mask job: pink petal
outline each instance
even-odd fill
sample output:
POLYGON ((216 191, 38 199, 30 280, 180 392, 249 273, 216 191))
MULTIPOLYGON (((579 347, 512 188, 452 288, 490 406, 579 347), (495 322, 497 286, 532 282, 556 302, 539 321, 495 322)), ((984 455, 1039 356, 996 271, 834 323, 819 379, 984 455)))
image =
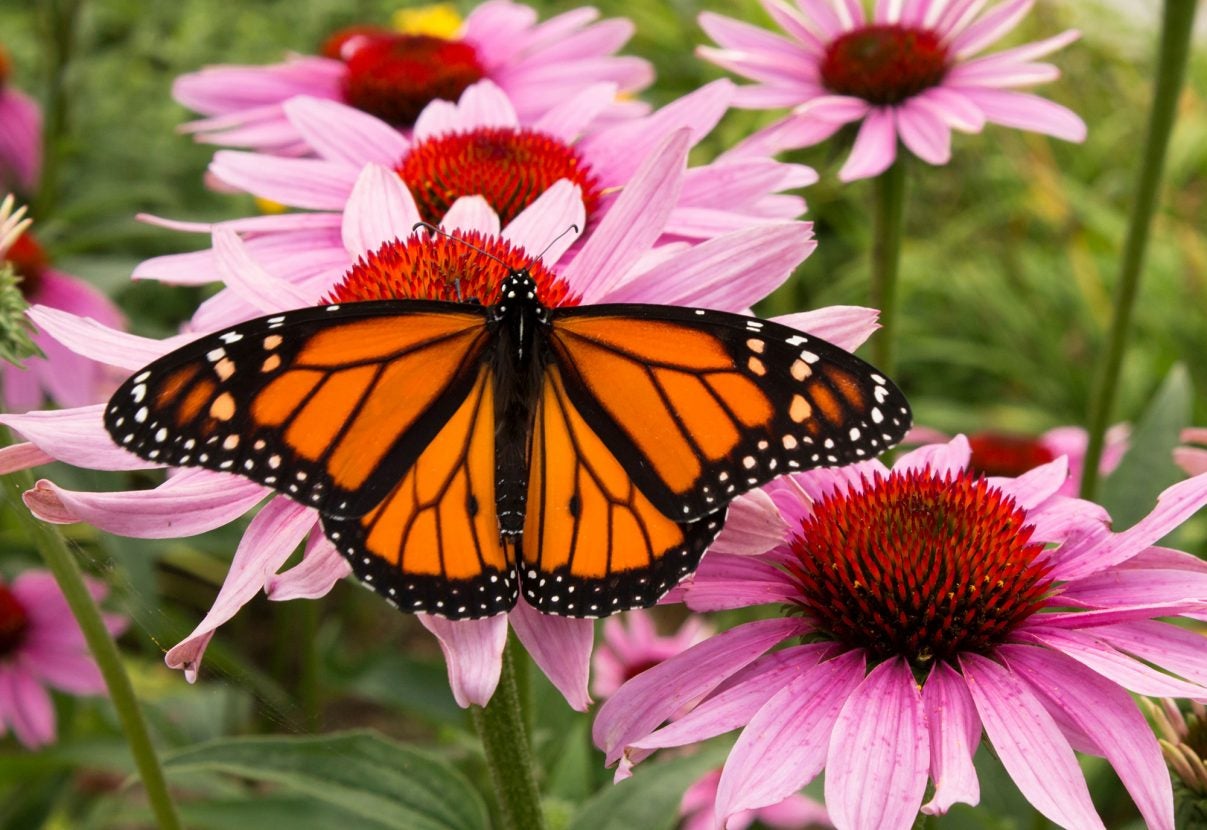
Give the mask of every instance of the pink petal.
POLYGON ((85 648, 52 648, 40 647, 28 654, 22 663, 31 676, 48 685, 74 695, 97 695, 105 693, 106 685, 97 666, 85 648))
POLYGON ((7 85, 5 89, 0 91, 0 184, 14 185, 25 191, 34 192, 41 170, 41 153, 42 117, 38 105, 30 97, 7 85), (6 182, 6 170, 11 171, 12 179, 6 182))
MULTIPOLYGON (((0 475, 5 475, 13 472, 32 468, 56 460, 34 444, 26 442, 0 448, 0 475)), ((5 421, 1 417, 0 422, 5 421)))
POLYGON ((253 308, 264 314, 315 305, 315 298, 308 297, 298 288, 290 283, 271 274, 254 259, 239 236, 229 230, 219 230, 214 233, 213 242, 218 272, 229 289, 253 308))
POLYGON ((751 555, 763 553, 783 543, 787 535, 789 528, 771 499, 764 490, 758 489, 744 494, 731 502, 723 528, 709 549, 709 555, 724 553, 743 555, 751 555))
POLYGON ((203 652, 216 629, 229 620, 266 585, 271 576, 281 567, 313 527, 316 515, 313 510, 280 496, 271 499, 250 523, 237 548, 228 573, 211 609, 202 621, 186 639, 168 651, 164 661, 169 667, 184 670, 189 682, 194 682, 203 652))
POLYGON ((381 247, 384 243, 409 237, 414 225, 422 219, 410 191, 394 171, 376 164, 368 164, 361 171, 345 206, 341 231, 343 243, 353 261, 381 247))
POLYGON ((200 233, 209 236, 215 229, 222 228, 242 233, 292 232, 296 231, 338 229, 342 220, 339 213, 322 212, 324 213, 291 213, 262 215, 210 223, 174 220, 145 213, 136 214, 136 220, 154 226, 187 233, 200 233))
POLYGON ((587 689, 590 670, 590 661, 594 636, 594 626, 592 620, 578 619, 542 614, 520 599, 508 618, 516 634, 529 654, 553 684, 563 695, 570 706, 577 711, 586 711, 591 702, 587 689))
POLYGON ((108 532, 136 538, 174 538, 199 534, 231 522, 249 510, 264 497, 266 490, 262 486, 235 476, 200 470, 190 470, 174 476, 152 490, 92 493, 66 490, 47 480, 41 480, 22 497, 33 514, 46 521, 59 524, 83 521, 108 532))
POLYGON ((1011 496, 1022 510, 1030 511, 1058 493, 1068 479, 1068 458, 1061 456, 1052 461, 1032 469, 1017 477, 989 477, 990 485, 1011 496))
POLYGON ((949 87, 934 87, 923 92, 911 99, 911 103, 916 107, 923 108, 952 128, 971 133, 981 132, 985 123, 985 117, 982 111, 963 94, 949 87))
POLYGON ((253 195, 293 207, 320 210, 342 210, 360 169, 331 162, 313 159, 290 159, 252 153, 229 151, 218 151, 209 167, 210 172, 223 182, 253 195))
POLYGON ((630 743, 643 737, 686 706, 714 689, 728 677, 753 661, 769 648, 804 629, 801 620, 781 618, 746 623, 715 636, 657 665, 629 681, 601 707, 594 724, 593 735, 596 745, 605 750, 608 764, 617 762, 630 743))
POLYGON ((715 810, 719 825, 739 811, 773 804, 794 793, 815 777, 826 763, 826 750, 842 706, 864 678, 864 659, 862 651, 851 651, 810 668, 776 693, 751 719, 729 754, 719 783, 715 810))
POLYGON ((333 101, 299 95, 288 100, 282 105, 286 115, 302 137, 323 160, 342 163, 357 169, 368 163, 392 166, 400 162, 409 147, 409 142, 394 128, 369 114, 333 101))
POLYGON ((1034 4, 1034 0, 1006 0, 986 13, 952 40, 949 47, 958 59, 965 59, 979 52, 1011 31, 1026 15, 1034 4))
POLYGON ((685 130, 679 130, 646 158, 576 257, 566 268, 562 275, 568 284, 581 295, 584 303, 598 302, 600 298, 606 297, 641 253, 648 249, 659 236, 680 191, 690 134, 685 130))
POLYGON ((957 89, 983 111, 987 120, 1004 126, 1037 132, 1074 142, 1083 142, 1086 136, 1086 127, 1081 118, 1067 108, 1036 95, 1021 92, 973 87, 965 87, 957 89))
POLYGON ((418 614, 417 618, 423 626, 436 636, 447 663, 450 685, 457 703, 463 708, 473 705, 486 706, 499 682, 502 667, 503 651, 507 639, 508 615, 501 614, 490 618, 454 621, 426 614, 418 614))
POLYGON ((55 740, 55 716, 50 694, 26 671, 12 667, 0 667, 0 722, 9 724, 19 741, 32 750, 51 743, 55 740))
POLYGON ((578 241, 586 225, 586 215, 580 188, 568 180, 559 179, 510 222, 501 235, 504 239, 534 255, 543 253, 543 261, 548 264, 556 263, 568 249, 578 241), (578 228, 577 234, 572 230, 572 226, 578 228))
POLYGON ((1069 827, 1104 828, 1091 802, 1085 779, 1072 750, 1053 719, 1034 695, 1016 675, 992 660, 967 652, 960 657, 961 670, 985 730, 1004 767, 1030 803, 1052 821, 1069 827))
MULTIPOLYGON (((35 444, 39 454, 24 459, 44 463, 39 457, 58 460, 83 468, 103 470, 126 470, 151 469, 163 466, 145 460, 119 447, 109 438, 102 421, 104 404, 71 409, 34 411, 22 415, 0 415, 0 423, 5 424, 35 444)), ((2 453, 14 448, 5 448, 2 453)))
POLYGON ((930 738, 930 775, 934 782, 934 793, 930 801, 921 807, 921 812, 930 815, 944 815, 956 802, 975 805, 979 802, 980 790, 973 758, 981 738, 981 725, 963 678, 944 661, 935 664, 922 690, 930 738))
POLYGON ((947 124, 922 105, 917 105, 912 99, 906 101, 895 110, 899 135, 907 148, 924 161, 933 165, 941 165, 947 163, 951 156, 951 133, 947 124))
POLYGON ((109 365, 134 371, 197 338, 196 334, 181 335, 160 340, 142 337, 115 330, 93 321, 56 309, 35 305, 28 310, 28 314, 38 327, 78 354, 109 365))
POLYGON ((1207 574, 1155 569, 1126 568, 1115 569, 1078 580, 1065 586, 1061 595, 1075 604, 1090 607, 1108 608, 1121 605, 1128 606, 1144 603, 1203 601, 1207 596, 1207 574))
POLYGON ((580 94, 572 96, 556 105, 543 115, 532 125, 534 129, 568 143, 575 141, 588 127, 599 116, 617 99, 617 85, 613 83, 600 83, 586 88, 580 94))
POLYGON ((695 611, 709 611, 726 610, 757 605, 787 602, 799 595, 799 590, 783 572, 769 563, 747 556, 710 552, 705 558, 696 574, 683 584, 682 595, 689 608, 695 611))
POLYGON ((840 95, 823 95, 796 106, 793 114, 798 117, 818 120, 829 124, 842 125, 860 120, 876 110, 865 100, 857 97, 840 95))
POLYGON ((346 73, 346 68, 341 61, 318 57, 291 58, 283 63, 264 66, 221 65, 207 67, 200 71, 182 75, 173 83, 172 96, 189 108, 204 114, 215 114, 242 110, 267 104, 275 104, 297 95, 315 95, 327 98, 337 98, 340 82, 346 73))
POLYGON ((500 231, 500 221, 498 215, 484 197, 477 195, 459 197, 448 210, 440 223, 441 228, 447 231, 459 230, 464 231, 477 231, 487 236, 498 236, 500 231))
POLYGON ((312 532, 302 562, 283 572, 271 574, 265 586, 265 593, 270 600, 279 601, 294 599, 316 599, 329 593, 336 583, 352 573, 350 564, 316 527, 312 532))
POLYGON ((921 806, 929 771, 929 739, 921 696, 911 669, 903 658, 895 658, 880 664, 850 693, 837 717, 829 743, 829 753, 826 763, 825 799, 829 813, 837 826, 905 829, 912 827, 921 806))
POLYGON ((1156 666, 1187 678, 1201 685, 1207 686, 1207 652, 1204 648, 1203 634, 1171 624, 1154 620, 1142 620, 1132 622, 1096 627, 1089 632, 1116 647, 1156 666))
POLYGON ((1043 695, 1050 705, 1057 708, 1087 735, 1096 736, 1099 750, 1108 760, 1128 790, 1145 820, 1146 826, 1155 830, 1174 830, 1174 801, 1170 777, 1154 734, 1130 696, 1120 687, 1062 655, 1040 648, 1006 645, 999 650, 1012 670, 1043 695))
POLYGON ((895 160, 897 136, 893 111, 889 108, 874 108, 867 115, 859 131, 850 155, 838 174, 842 182, 849 182, 862 178, 875 177, 889 168, 895 160))
POLYGON ((895 472, 918 471, 928 471, 937 477, 956 475, 967 469, 971 455, 970 445, 964 436, 958 434, 949 443, 920 447, 899 457, 892 467, 895 472))
POLYGON ((736 312, 749 307, 778 287, 791 275, 796 266, 816 248, 809 223, 791 223, 780 225, 764 225, 710 239, 671 259, 617 285, 607 295, 607 302, 640 302, 695 306, 736 312))
POLYGON ((774 321, 810 334, 848 351, 856 351, 878 328, 879 310, 857 306, 828 306, 822 308, 770 318, 774 321))

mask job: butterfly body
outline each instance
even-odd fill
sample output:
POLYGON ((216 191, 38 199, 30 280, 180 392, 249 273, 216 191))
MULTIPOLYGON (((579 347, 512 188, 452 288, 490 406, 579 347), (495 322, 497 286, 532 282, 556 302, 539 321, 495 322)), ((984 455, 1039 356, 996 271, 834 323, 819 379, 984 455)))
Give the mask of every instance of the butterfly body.
POLYGON ((511 271, 494 305, 402 300, 348 303, 267 316, 198 340, 154 362, 123 384, 105 409, 105 425, 116 442, 149 460, 239 474, 317 510, 325 533, 361 580, 400 608, 458 619, 489 616, 509 610, 520 596, 543 612, 595 617, 653 603, 694 568, 718 532, 732 498, 782 473, 870 458, 900 440, 910 422, 908 404, 892 384, 857 357, 809 335, 767 321, 709 310, 634 304, 549 308, 525 269, 511 271))

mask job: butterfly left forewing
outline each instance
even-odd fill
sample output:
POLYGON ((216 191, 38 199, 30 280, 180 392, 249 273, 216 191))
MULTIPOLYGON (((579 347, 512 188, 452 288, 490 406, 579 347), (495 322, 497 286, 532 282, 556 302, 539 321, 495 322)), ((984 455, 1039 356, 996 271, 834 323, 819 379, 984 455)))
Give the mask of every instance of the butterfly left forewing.
POLYGON ((722 509, 691 523, 668 519, 640 490, 610 448, 588 424, 568 397, 560 370, 547 368, 536 407, 530 450, 525 519, 519 561, 524 599, 542 612, 576 617, 596 617, 653 604, 698 564, 700 557, 719 531, 725 513, 722 509))
POLYGON ((668 516, 687 522, 712 513, 737 495, 779 475, 816 467, 837 466, 874 457, 901 440, 912 421, 907 401, 893 383, 859 358, 825 341, 773 322, 722 312, 653 305, 604 305, 556 310, 549 342, 555 365, 564 372, 566 395, 588 424, 610 448, 649 500, 668 516))

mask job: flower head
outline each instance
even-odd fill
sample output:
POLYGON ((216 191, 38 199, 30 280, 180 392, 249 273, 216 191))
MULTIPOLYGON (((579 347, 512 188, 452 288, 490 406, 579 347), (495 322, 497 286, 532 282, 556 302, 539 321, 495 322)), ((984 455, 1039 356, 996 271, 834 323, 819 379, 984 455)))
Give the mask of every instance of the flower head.
MULTIPOLYGON (((0 579, 0 736, 8 729, 27 747, 38 748, 55 740, 55 715, 48 688, 53 688, 75 695, 95 695, 105 693, 104 682, 65 599, 48 571, 31 570, 23 573, 9 584, 0 579)), ((111 633, 117 635, 126 628, 126 619, 107 613, 104 620, 111 633)), ((88 587, 98 601, 106 595, 106 586, 94 580, 88 580, 88 587)))
MULTIPOLYGON (((564 231, 585 221, 581 192, 566 180, 553 186, 506 225, 480 196, 461 197, 444 215, 442 231, 472 238, 480 253, 425 230, 410 232, 419 215, 394 172, 371 164, 362 171, 340 225, 341 257, 358 262, 335 278, 315 279, 307 288, 322 297, 343 291, 359 297, 423 293, 491 299, 489 275, 507 270, 481 252, 532 265, 550 303, 634 301, 747 307, 783 281, 814 246, 807 223, 787 222, 737 230, 692 247, 654 250, 684 180, 689 137, 686 130, 672 134, 645 159, 576 257, 564 264, 561 257, 574 239, 564 231)), ((209 614, 186 640, 168 652, 167 661, 193 678, 213 632, 263 588, 272 599, 321 596, 350 571, 347 562, 317 529, 317 511, 242 478, 192 468, 177 473, 152 491, 94 493, 71 491, 42 480, 25 501, 40 518, 56 522, 86 521, 115 533, 152 539, 197 534, 234 520, 271 495, 244 533, 228 576, 209 614), (302 563, 278 574, 297 546, 307 543, 302 563)), ((486 619, 455 622, 428 615, 419 619, 436 634, 446 654, 455 695, 462 704, 487 702, 497 684, 508 626, 513 626, 533 657, 576 709, 588 706, 587 679, 593 631, 590 621, 541 615, 521 600, 509 614, 486 619)), ((103 430, 100 406, 0 418, 32 443, 0 450, 0 470, 55 458, 98 469, 146 469, 156 466, 115 446, 103 430)), ((258 264, 256 238, 245 243, 230 229, 218 229, 211 257, 229 289, 212 298, 204 309, 212 332, 251 316, 316 304, 294 285, 258 264)), ((195 332, 160 342, 124 335, 87 320, 39 307, 30 312, 35 321, 76 350, 132 372, 196 336, 195 332)), ((873 311, 838 307, 782 319, 850 350, 874 329, 873 311)))
POLYGON ((0 43, 0 192, 7 190, 17 190, 27 194, 33 191, 40 175, 41 165, 41 112, 37 104, 11 84, 12 64, 5 47, 0 43))
POLYGON ((765 151, 809 146, 824 141, 846 124, 862 122, 850 155, 838 176, 844 181, 875 176, 887 169, 896 158, 898 138, 914 154, 930 164, 945 164, 950 158, 951 130, 978 133, 987 122, 1035 131, 1072 141, 1084 140, 1085 124, 1066 108, 1017 89, 1056 79, 1059 70, 1036 60, 1068 44, 1079 35, 1071 30, 1048 39, 988 55, 979 54, 1021 22, 1035 0, 1005 0, 986 10, 984 3, 965 0, 878 0, 869 20, 859 0, 761 0, 788 38, 712 13, 701 14, 700 24, 720 47, 700 47, 699 55, 757 83, 740 89, 734 105, 752 108, 792 108, 789 115, 744 142, 747 148, 765 151))
POLYGON ((682 651, 711 634, 711 629, 700 617, 690 616, 673 635, 658 635, 653 615, 648 611, 637 609, 618 616, 608 617, 603 624, 603 641, 594 653, 592 692, 598 699, 606 699, 628 680, 682 651))
POLYGON ((681 594, 695 611, 776 602, 783 616, 749 623, 708 639, 629 682, 605 703, 595 724, 595 737, 622 774, 657 748, 683 745, 744 726, 717 785, 716 820, 778 801, 826 770, 825 793, 831 820, 840 828, 908 828, 919 813, 943 813, 955 802, 977 803, 980 791, 971 758, 983 733, 1020 789, 1040 812, 1064 826, 1101 827, 1072 748, 1104 756, 1114 767, 1150 827, 1173 827, 1173 800, 1159 747, 1128 692, 1207 698, 1207 657, 1199 636, 1157 618, 1207 614, 1207 567, 1194 556, 1152 545, 1207 502, 1207 476, 1165 490, 1153 512, 1125 532, 1113 533, 1101 507, 1056 493, 1067 475, 1061 458, 1014 478, 970 475, 970 444, 959 437, 903 455, 890 471, 877 461, 793 475, 734 502, 728 526, 681 594), (760 528, 759 538, 779 541, 745 547, 730 527, 760 528), (928 780, 934 783, 933 797, 923 805, 928 780))
POLYGON ((616 93, 634 93, 652 81, 651 67, 642 59, 615 55, 632 34, 632 24, 624 18, 595 22, 599 12, 590 8, 575 9, 540 23, 534 10, 510 0, 490 0, 475 8, 460 27, 449 25, 455 16, 447 5, 422 14, 400 14, 395 22, 402 30, 362 25, 334 33, 323 46, 321 57, 295 57, 281 64, 265 66, 216 66, 178 78, 173 93, 181 103, 209 117, 187 125, 201 140, 292 156, 306 151, 304 137, 285 115, 282 104, 298 95, 343 102, 408 132, 431 101, 454 101, 472 84, 485 78, 503 88, 524 120, 534 120, 595 85, 610 84, 614 92, 604 107, 613 119, 642 113, 642 105, 617 99, 616 93))

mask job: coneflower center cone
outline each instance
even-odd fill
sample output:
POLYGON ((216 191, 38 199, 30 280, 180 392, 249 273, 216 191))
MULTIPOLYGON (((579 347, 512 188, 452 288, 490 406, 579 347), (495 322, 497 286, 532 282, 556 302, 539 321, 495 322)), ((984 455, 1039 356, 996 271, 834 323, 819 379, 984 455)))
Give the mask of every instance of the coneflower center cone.
POLYGON ((0 661, 18 650, 25 638, 29 624, 28 616, 26 610, 7 586, 0 584, 0 661))
POLYGON ((833 93, 858 97, 876 105, 894 105, 941 83, 948 69, 948 53, 939 36, 929 30, 909 28, 896 24, 883 24, 869 26, 843 34, 828 45, 820 67, 821 83, 833 93))

